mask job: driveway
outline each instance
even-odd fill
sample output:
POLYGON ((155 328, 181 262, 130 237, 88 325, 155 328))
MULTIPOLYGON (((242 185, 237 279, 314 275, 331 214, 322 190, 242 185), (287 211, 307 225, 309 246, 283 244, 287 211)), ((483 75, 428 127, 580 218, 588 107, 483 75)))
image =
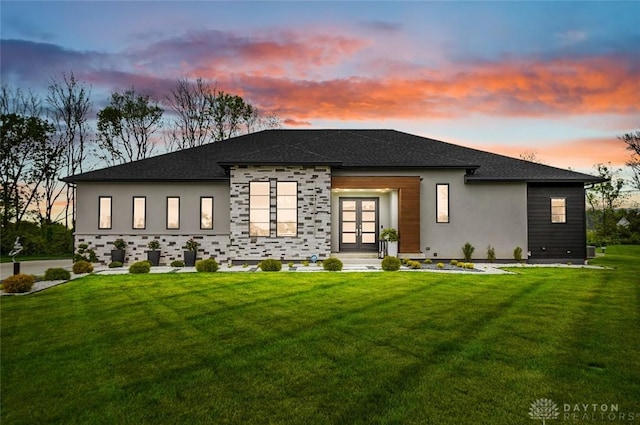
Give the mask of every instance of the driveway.
MULTIPOLYGON (((72 267, 73 263, 71 259, 65 259, 61 260, 47 260, 25 261, 20 263, 20 273, 31 274, 40 276, 44 275, 45 271, 50 268, 64 268, 70 271, 72 267)), ((4 279, 13 274, 13 263, 9 262, 0 264, 0 279, 4 279)))

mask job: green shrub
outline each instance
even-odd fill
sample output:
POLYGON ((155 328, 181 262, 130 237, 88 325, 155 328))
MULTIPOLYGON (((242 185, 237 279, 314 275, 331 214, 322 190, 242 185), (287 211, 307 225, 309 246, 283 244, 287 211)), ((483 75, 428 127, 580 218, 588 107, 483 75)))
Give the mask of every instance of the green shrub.
POLYGON ((495 262, 496 256, 495 252, 495 248, 490 245, 487 248, 487 258, 490 263, 491 263, 495 262))
POLYGON ((465 244, 462 249, 465 260, 467 261, 471 260, 473 253, 475 249, 469 242, 465 243, 465 244))
POLYGON ((113 244, 115 249, 118 250, 126 250, 127 243, 122 239, 120 238, 111 243, 113 244))
POLYGON ((381 264, 383 270, 388 271, 398 271, 401 265, 401 260, 396 257, 392 256, 385 256, 381 264))
POLYGON ((31 275, 23 274, 18 274, 7 277, 2 283, 2 287, 5 292, 10 293, 22 293, 29 292, 33 287, 35 281, 35 277, 31 275))
POLYGON ((195 266, 197 271, 200 272, 215 272, 218 270, 219 266, 216 260, 212 258, 201 260, 200 260, 196 262, 195 266))
POLYGON ((172 267, 178 268, 182 267, 185 267, 185 265, 184 261, 180 260, 175 260, 170 263, 171 268, 172 267))
POLYGON ((123 263, 122 263, 118 261, 113 261, 107 266, 110 268, 118 268, 123 267, 123 263))
POLYGON ((94 250, 89 248, 89 245, 85 243, 77 245, 79 246, 76 252, 73 257, 73 262, 84 261, 93 263, 98 261, 96 254, 94 250))
POLYGON ((415 261, 412 260, 408 261, 407 266, 411 268, 412 269, 421 269, 422 267, 421 263, 419 261, 415 261))
POLYGON ((515 248, 513 253, 514 257, 515 260, 519 262, 522 261, 522 248, 518 246, 518 247, 515 248))
POLYGON ((324 259, 323 266, 324 270, 329 271, 341 271, 343 267, 343 265, 342 261, 337 258, 329 258, 325 260, 324 259))
POLYGON ((445 263, 440 262, 436 264, 438 265, 436 266, 440 269, 443 269, 445 265, 443 264, 445 263))
POLYGON ((63 280, 68 280, 71 278, 71 274, 69 271, 62 268, 50 268, 45 271, 44 280, 48 281, 63 280))
POLYGON ((151 268, 150 262, 146 261, 141 261, 139 262, 133 263, 129 268, 129 273, 134 274, 138 274, 149 273, 151 268))
POLYGON ((282 265, 281 261, 274 259, 266 259, 261 262, 259 266, 263 272, 276 272, 281 270, 282 266, 282 265))
POLYGON ((453 258, 450 262, 451 265, 456 266, 458 265, 458 261, 454 259, 453 258))
POLYGON ((398 242, 399 240, 399 236, 397 230, 393 228, 387 228, 383 229, 380 235, 380 239, 382 240, 386 240, 390 242, 398 242))
POLYGON ((302 265, 306 267, 307 266, 309 266, 310 262, 308 260, 304 260, 303 262, 302 260, 302 265))
POLYGON ((78 260, 80 261, 76 261, 73 265, 72 270, 74 274, 80 274, 89 273, 93 272, 93 266, 90 262, 83 260, 78 260))
POLYGON ((473 263, 465 263, 465 268, 470 269, 474 269, 474 267, 475 267, 473 263))
POLYGON ((154 239, 152 241, 151 239, 147 245, 147 248, 153 251, 155 251, 160 250, 161 246, 158 240, 154 239))
POLYGON ((294 267, 294 262, 288 262, 288 267, 290 268, 294 267))
POLYGON ((432 264, 432 260, 427 258, 428 259, 426 259, 422 262, 425 264, 432 264))

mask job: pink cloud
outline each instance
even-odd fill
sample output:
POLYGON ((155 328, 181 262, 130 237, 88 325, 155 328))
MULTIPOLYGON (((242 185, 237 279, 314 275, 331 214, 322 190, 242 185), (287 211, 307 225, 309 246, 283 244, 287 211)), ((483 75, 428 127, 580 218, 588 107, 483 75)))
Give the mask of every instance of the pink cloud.
POLYGON ((629 158, 631 154, 625 148, 625 144, 612 135, 612 137, 589 138, 563 141, 551 144, 538 144, 534 146, 492 145, 485 145, 478 148, 516 158, 525 153, 534 153, 538 159, 548 165, 585 169, 591 168, 597 163, 610 163, 621 168, 629 158))

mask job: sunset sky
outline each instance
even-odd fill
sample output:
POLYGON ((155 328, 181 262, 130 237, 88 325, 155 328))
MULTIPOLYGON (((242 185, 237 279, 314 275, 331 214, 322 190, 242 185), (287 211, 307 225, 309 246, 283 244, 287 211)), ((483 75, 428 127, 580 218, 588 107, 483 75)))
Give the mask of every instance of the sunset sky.
POLYGON ((517 157, 524 152, 533 152, 546 164, 593 173, 593 164, 610 162, 621 167, 630 155, 616 136, 640 127, 640 2, 626 2, 266 2, 171 1, 99 2, 21 2, 1 1, 1 69, 3 82, 24 89, 42 90, 50 79, 73 71, 78 79, 92 85, 96 110, 105 106, 109 92, 132 87, 163 97, 177 79, 202 77, 216 82, 217 88, 240 95, 266 113, 275 112, 287 128, 389 128, 517 157))

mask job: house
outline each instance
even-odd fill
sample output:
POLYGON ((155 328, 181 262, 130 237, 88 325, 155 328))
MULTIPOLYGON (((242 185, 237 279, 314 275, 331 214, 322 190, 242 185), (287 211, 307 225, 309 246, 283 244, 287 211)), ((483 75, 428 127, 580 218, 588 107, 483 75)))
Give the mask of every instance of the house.
POLYGON ((220 261, 250 262, 270 257, 296 261, 316 255, 320 259, 343 253, 377 253, 380 230, 391 226, 399 231, 399 256, 439 259, 461 258, 463 245, 468 241, 476 247, 474 259, 485 259, 487 246, 494 247, 497 259, 513 259, 514 248, 522 247, 524 259, 531 261, 582 261, 586 258, 585 185, 603 181, 593 176, 472 149, 392 130, 266 130, 206 145, 63 178, 77 187, 76 244, 88 243, 103 261, 108 261, 112 241, 119 237, 128 242, 128 261, 146 259, 147 241, 157 238, 162 246, 162 264, 182 257, 184 243, 192 237, 201 244, 198 258, 214 257, 220 261))

